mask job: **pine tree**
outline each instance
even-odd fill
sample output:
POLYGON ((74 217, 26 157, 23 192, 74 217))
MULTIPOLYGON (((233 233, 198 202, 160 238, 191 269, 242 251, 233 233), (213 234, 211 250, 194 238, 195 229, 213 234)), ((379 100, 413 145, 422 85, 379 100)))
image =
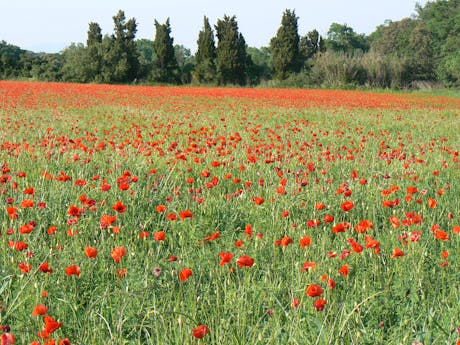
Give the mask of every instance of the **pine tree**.
POLYGON ((156 58, 154 62, 154 69, 152 72, 152 78, 154 82, 171 83, 179 83, 179 67, 175 56, 173 43, 173 39, 170 35, 171 31, 169 17, 164 24, 160 24, 156 19, 154 23, 156 29, 156 33, 154 43, 154 49, 156 58))
POLYGON ((238 27, 235 15, 234 17, 224 16, 223 20, 219 19, 215 27, 218 40, 217 51, 217 78, 218 84, 224 85, 229 84, 235 84, 244 85, 246 82, 246 46, 244 38, 242 34, 238 32, 238 27))
POLYGON ((194 76, 196 80, 200 83, 210 83, 215 81, 216 75, 216 67, 215 63, 216 55, 216 50, 213 31, 210 25, 207 17, 205 15, 204 20, 204 25, 203 30, 199 31, 199 36, 197 41, 198 49, 195 57, 196 61, 196 64, 194 76))
POLYGON ((301 65, 301 58, 299 50, 299 39, 297 19, 294 11, 286 9, 283 15, 280 28, 278 30, 276 36, 271 39, 270 46, 272 54, 275 73, 276 77, 281 80, 285 79, 290 75, 288 74, 299 72, 301 65))

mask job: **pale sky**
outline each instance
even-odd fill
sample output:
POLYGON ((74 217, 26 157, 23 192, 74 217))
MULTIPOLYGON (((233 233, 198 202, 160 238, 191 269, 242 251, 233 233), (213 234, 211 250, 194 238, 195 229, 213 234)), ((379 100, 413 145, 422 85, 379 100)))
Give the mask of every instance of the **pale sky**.
POLYGON ((0 40, 34 51, 59 52, 72 43, 85 43, 89 22, 97 22, 101 27, 104 35, 113 33, 113 17, 121 8, 128 19, 134 17, 138 25, 137 38, 154 39, 155 31, 153 23, 156 18, 162 24, 169 16, 175 44, 182 44, 195 52, 198 34, 203 25, 203 15, 208 16, 212 26, 225 15, 235 15, 241 32, 249 46, 258 47, 267 46, 280 25, 282 14, 285 9, 294 9, 298 18, 299 34, 303 35, 316 28, 324 37, 333 22, 350 25, 357 33, 371 34, 379 24, 383 24, 386 19, 396 21, 414 14, 417 2, 424 6, 427 0, 275 0, 233 0, 229 1, 217 0, 161 0, 80 0, 76 1, 66 0, 0 0, 0 40))

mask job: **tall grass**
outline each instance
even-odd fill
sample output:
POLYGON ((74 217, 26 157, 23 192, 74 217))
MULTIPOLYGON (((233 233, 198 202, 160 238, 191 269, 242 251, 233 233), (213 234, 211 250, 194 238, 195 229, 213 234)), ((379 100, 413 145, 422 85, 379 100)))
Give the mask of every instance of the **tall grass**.
POLYGON ((0 243, 0 325, 9 326, 19 345, 67 338, 74 344, 410 344, 453 344, 460 338, 459 236, 454 227, 460 225, 460 194, 458 153, 460 124, 457 110, 410 109, 406 110, 325 108, 251 107, 232 99, 216 101, 189 98, 184 108, 167 102, 151 111, 134 103, 121 107, 106 103, 88 107, 28 109, 26 105, 0 111, 4 122, 0 160, 3 166, 0 243), (31 316, 36 304, 47 305, 49 315, 64 324, 45 340, 37 335, 45 326, 43 316, 31 316), (312 284, 321 285, 327 305, 318 312, 305 290, 312 284), (421 216, 422 223, 393 225, 389 217, 407 220, 409 211, 421 216), (125 246, 128 254, 117 264, 110 254, 118 246, 125 246), (199 340, 192 332, 200 324, 209 326, 209 333, 199 340), (245 255, 255 259, 253 267, 239 267, 236 261, 245 255), (366 235, 380 242, 380 253, 366 247, 366 235), (104 228, 101 224, 102 215, 117 215, 116 223, 104 228), (34 220, 37 226, 30 234, 20 234, 20 227, 34 220), (364 233, 356 232, 356 226, 365 219, 374 224, 364 233), (220 265, 221 251, 235 254, 229 265, 220 265), (11 242, 26 241, 30 247, 22 252, 11 247, 11 242), (344 222, 352 224, 345 232, 333 233, 334 225, 344 222), (82 274, 66 276, 66 267, 78 264, 82 274), (180 271, 188 267, 194 272, 185 282, 180 280, 180 271), (85 247, 98 248, 98 258, 86 257, 85 247), (354 252, 350 238, 365 246, 361 253, 354 252), (112 208, 120 200, 128 209, 120 214, 112 208), (18 219, 13 219, 6 211, 9 206, 17 207, 18 219), (27 274, 18 269, 18 263, 29 263, 32 268, 27 274), (39 265, 47 261, 54 272, 42 273, 39 265), (72 204, 83 210, 80 216, 68 214, 72 204), (448 233, 448 241, 436 238, 438 228, 448 233), (21 208, 22 200, 33 199, 34 208, 21 208), (354 209, 343 212, 342 202, 353 201, 354 209), (384 200, 399 200, 399 206, 383 207, 384 200), (165 231, 165 241, 155 241, 154 233, 165 231), (308 235, 312 244, 302 248, 300 240, 308 235), (180 213, 189 209, 194 217, 181 219, 180 213), (72 178, 66 182, 56 180, 62 172, 72 178), (294 242, 283 246, 276 241, 289 237, 294 242), (303 270, 305 261, 317 264, 313 269, 303 270), (338 272, 346 264, 351 268, 347 276, 338 272), (400 248, 406 255, 394 258, 395 248, 400 248), (35 187, 35 195, 23 194, 28 187, 35 187), (409 201, 408 187, 418 187, 409 201), (48 234, 49 226, 58 226, 55 235, 48 234), (109 191, 100 190, 103 183, 112 185, 109 191), (165 213, 157 211, 159 204, 167 206, 165 213), (335 221, 327 223, 324 216, 332 215, 335 221), (129 184, 129 190, 119 189, 123 182, 129 184), (177 214, 178 220, 168 220, 169 214, 177 214), (410 237, 419 230, 421 239, 410 237), (77 180, 87 181, 86 185, 76 185, 77 180), (46 202, 46 208, 37 207, 39 202, 46 202), (436 208, 428 199, 436 199, 436 208), (321 221, 316 227, 310 220, 321 221), (264 202, 254 203, 259 196, 264 202))

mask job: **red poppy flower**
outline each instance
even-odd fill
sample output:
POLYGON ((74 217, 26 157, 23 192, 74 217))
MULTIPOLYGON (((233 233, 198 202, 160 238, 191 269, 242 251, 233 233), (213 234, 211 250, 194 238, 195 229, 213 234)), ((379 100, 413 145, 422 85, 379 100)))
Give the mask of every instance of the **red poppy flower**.
POLYGON ((159 231, 154 234, 154 238, 158 241, 165 241, 166 237, 166 232, 162 231, 159 231))
POLYGON ((457 225, 453 227, 453 233, 456 234, 460 234, 460 226, 457 225))
POLYGON ((405 253, 399 248, 395 248, 394 252, 392 256, 392 258, 395 258, 405 256, 405 253))
POLYGON ((21 207, 24 208, 33 208, 35 203, 34 200, 28 199, 21 201, 21 207))
POLYGON ((85 253, 88 258, 96 259, 94 258, 96 258, 98 254, 98 250, 96 248, 92 247, 86 247, 85 249, 85 253))
POLYGON ((193 336, 198 339, 200 339, 204 337, 208 334, 209 334, 210 330, 209 330, 208 326, 204 325, 198 325, 193 331, 193 336))
POLYGON ((84 211, 85 210, 74 205, 72 205, 69 207, 68 214, 73 217, 80 218, 81 216, 84 211))
POLYGON ((433 233, 435 234, 435 238, 439 240, 445 241, 450 239, 448 233, 442 230, 437 230, 433 233))
POLYGON ((43 315, 47 314, 48 310, 48 307, 43 304, 37 304, 32 314, 33 317, 41 315, 43 315))
POLYGON ((265 201, 265 199, 261 197, 254 197, 253 200, 257 205, 260 205, 264 203, 265 201))
POLYGON ((318 227, 321 223, 322 222, 318 219, 309 219, 307 223, 308 227, 315 228, 313 227, 318 227))
POLYGON ((346 212, 347 212, 351 211, 354 207, 355 205, 353 201, 344 201, 341 206, 341 209, 346 212))
POLYGON ((219 237, 220 239, 220 232, 218 231, 209 236, 204 239, 206 241, 214 241, 218 239, 219 237))
POLYGON ((180 272, 180 280, 183 282, 190 278, 189 277, 193 275, 193 273, 192 269, 188 268, 184 269, 180 272))
POLYGON ((101 218, 100 225, 102 229, 105 229, 109 227, 114 223, 116 222, 117 218, 117 216, 111 215, 103 215, 101 218))
POLYGON ((280 246, 288 246, 290 244, 294 243, 293 239, 287 236, 283 237, 280 241, 280 246))
POLYGON ((119 201, 111 208, 114 210, 119 213, 123 213, 126 212, 127 208, 126 204, 125 206, 121 201, 119 201))
POLYGON ((173 213, 171 213, 167 215, 166 218, 168 220, 172 221, 176 221, 177 219, 177 214, 173 213))
POLYGON ((73 265, 66 268, 66 275, 69 276, 75 275, 80 276, 81 272, 81 270, 79 266, 77 265, 73 265))
POLYGON ((182 220, 186 219, 187 218, 193 218, 193 214, 190 209, 189 211, 188 209, 186 210, 184 210, 180 212, 180 216, 182 220))
POLYGON ((61 328, 63 324, 60 322, 56 321, 53 317, 47 316, 44 317, 45 325, 45 331, 49 334, 50 334, 61 328))
POLYGON ((311 297, 318 297, 322 296, 323 292, 323 291, 322 287, 316 284, 312 284, 308 286, 306 290, 307 295, 311 297))
POLYGON ((248 236, 250 239, 253 235, 253 226, 251 224, 247 224, 245 228, 244 234, 248 236))
POLYGON ((300 299, 296 298, 294 298, 292 302, 292 307, 294 308, 298 308, 301 302, 300 299))
POLYGON ((300 239, 300 244, 302 248, 304 248, 311 245, 312 241, 311 237, 307 236, 304 237, 300 239))
POLYGON ((342 222, 344 223, 339 223, 334 226, 332 230, 335 233, 345 232, 346 230, 351 228, 351 224, 347 222, 342 222))
POLYGON ((44 273, 49 273, 49 274, 53 273, 53 271, 49 263, 47 262, 42 263, 39 267, 39 270, 44 273))
POLYGON ((317 311, 323 311, 327 303, 327 301, 323 299, 318 299, 314 302, 314 306, 317 311))
POLYGON ((240 268, 247 267, 252 267, 254 264, 254 259, 246 255, 242 255, 237 261, 237 263, 240 268))
POLYGON ((16 340, 13 334, 11 333, 3 333, 0 339, 0 344, 3 345, 12 345, 16 344, 16 340))
POLYGON ((114 248, 111 253, 112 258, 113 258, 116 263, 119 263, 122 259, 127 253, 127 251, 125 247, 124 246, 121 246, 114 248))
POLYGON ((434 208, 438 207, 437 206, 437 202, 436 199, 430 198, 428 200, 428 206, 433 209, 434 208))
POLYGON ((156 208, 156 210, 158 213, 162 213, 166 212, 167 208, 165 205, 159 205, 156 208))
POLYGON ((222 266, 230 263, 234 257, 234 254, 230 252, 222 252, 218 255, 220 255, 221 259, 220 265, 222 266))
POLYGON ((325 215, 324 220, 325 223, 332 223, 334 220, 335 219, 333 215, 327 214, 329 215, 325 215))
POLYGON ((310 262, 305 262, 303 265, 302 272, 308 272, 313 269, 317 266, 315 262, 312 262, 308 261, 310 262))
POLYGON ((21 263, 18 264, 19 269, 24 273, 29 273, 32 269, 32 265, 30 264, 21 262, 21 263))
POLYGON ((339 270, 339 273, 343 275, 344 277, 348 277, 349 273, 349 271, 350 269, 348 264, 344 264, 339 270))
POLYGON ((332 278, 330 278, 328 282, 328 286, 332 289, 334 289, 336 287, 336 283, 334 279, 332 278))

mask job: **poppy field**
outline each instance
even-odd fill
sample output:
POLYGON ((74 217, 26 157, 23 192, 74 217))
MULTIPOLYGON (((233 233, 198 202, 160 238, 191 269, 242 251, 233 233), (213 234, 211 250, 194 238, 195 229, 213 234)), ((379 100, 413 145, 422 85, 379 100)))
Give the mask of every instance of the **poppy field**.
POLYGON ((460 99, 412 94, 349 91, 120 86, 14 82, 0 81, 0 344, 425 344, 460 344, 460 99))

